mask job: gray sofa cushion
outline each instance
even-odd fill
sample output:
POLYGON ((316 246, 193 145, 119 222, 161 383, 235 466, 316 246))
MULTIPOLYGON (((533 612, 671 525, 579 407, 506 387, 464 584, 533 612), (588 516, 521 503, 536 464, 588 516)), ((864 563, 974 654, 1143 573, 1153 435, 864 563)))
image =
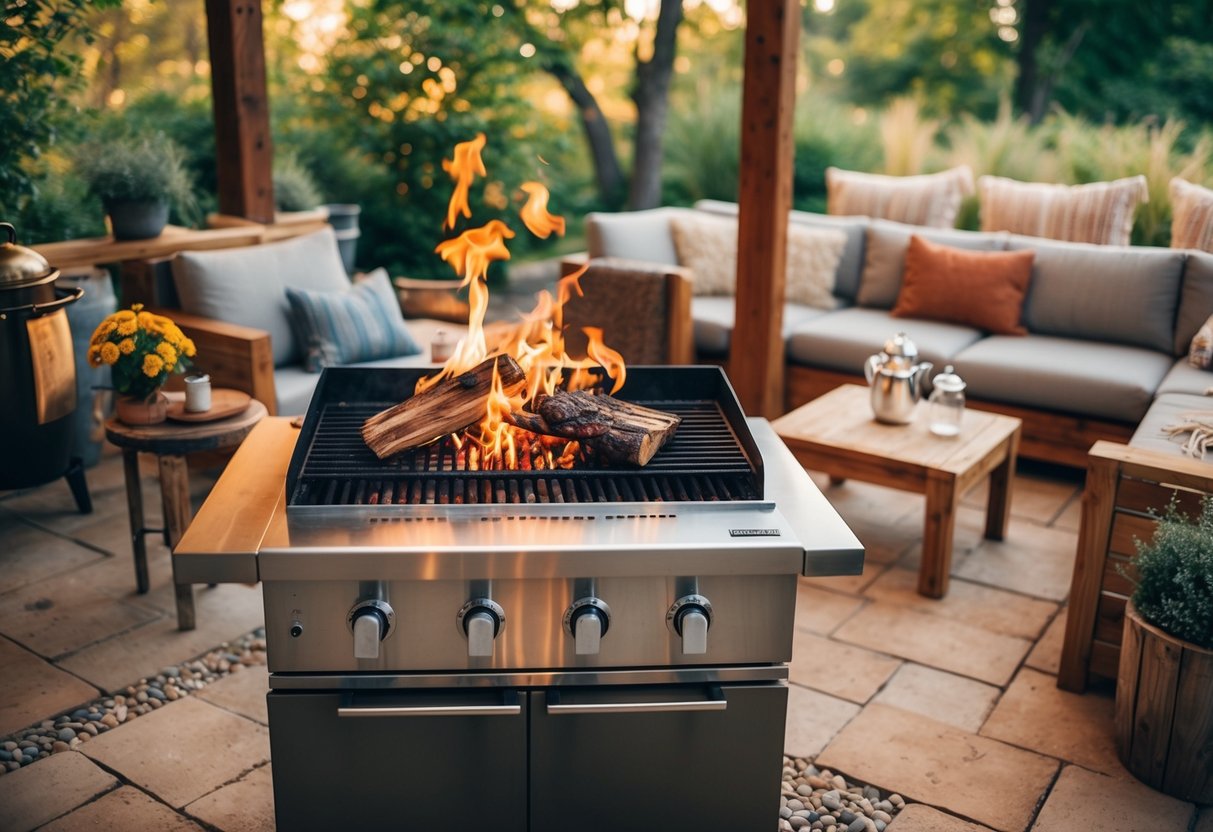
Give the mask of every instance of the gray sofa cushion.
POLYGON ((1190 365, 1186 356, 1176 361, 1159 385, 1155 395, 1172 394, 1186 394, 1203 395, 1205 391, 1213 387, 1213 372, 1199 369, 1190 365))
MULTIPOLYGON (((847 237, 837 270, 834 293, 838 297, 848 302, 853 302, 857 294, 864 261, 864 250, 866 242, 866 229, 871 221, 865 216, 833 216, 794 210, 788 215, 791 222, 811 228, 842 231, 847 237)), ((700 200, 693 205, 696 210, 727 216, 736 216, 739 208, 735 203, 712 200, 700 200)))
POLYGON ((979 339, 983 334, 976 329, 945 323, 892 317, 885 309, 849 308, 817 317, 794 328, 788 339, 787 354, 790 361, 807 366, 849 373, 862 373, 866 359, 881 350, 886 341, 898 332, 905 331, 918 347, 921 359, 935 364, 937 372, 959 352, 979 339))
POLYGON ((179 253, 172 261, 173 278, 181 307, 184 311, 219 320, 266 330, 270 335, 275 366, 298 362, 301 354, 292 330, 286 287, 318 291, 349 291, 350 284, 341 260, 333 229, 326 228, 314 233, 281 242, 230 249, 179 253))
POLYGON ((1120 421, 1135 422, 1145 414, 1154 393, 1174 361, 1170 355, 1136 347, 1040 335, 1022 336, 990 336, 961 351, 955 358, 956 370, 968 384, 967 393, 974 398, 1120 421))
MULTIPOLYGON (((1137 448, 1181 454, 1180 447, 1189 438, 1186 434, 1179 438, 1169 438, 1161 431, 1164 427, 1179 422, 1185 413, 1202 411, 1213 416, 1213 397, 1185 394, 1171 393, 1162 395, 1155 399, 1130 440, 1129 444, 1137 448)), ((1152 507, 1161 511, 1165 506, 1152 507)))
POLYGON ((1202 325, 1213 313, 1213 254, 1204 252, 1188 250, 1175 329, 1174 355, 1187 355, 1191 340, 1202 325))
MULTIPOLYGON (((692 298, 691 308, 693 323, 693 335, 696 353, 718 357, 728 355, 735 318, 735 297, 698 296, 692 298)), ((787 302, 784 306, 783 321, 783 335, 785 339, 795 328, 808 321, 829 313, 824 310, 787 302)))
POLYGON ((906 251, 911 236, 915 234, 933 243, 976 251, 1003 251, 1010 236, 1002 232, 985 233, 946 229, 926 228, 883 220, 872 220, 867 230, 865 260, 857 296, 858 305, 883 309, 892 309, 900 291, 906 251))
MULTIPOLYGON (((430 345, 439 331, 443 331, 451 340, 452 344, 466 334, 466 326, 432 319, 408 319, 406 323, 410 333, 421 348, 421 353, 356 364, 349 366, 394 368, 403 367, 433 367, 430 357, 430 345)), ((276 368, 274 375, 275 390, 278 416, 287 416, 305 413, 321 374, 304 371, 302 363, 276 368)))
POLYGON ((1033 250, 1036 254, 1024 312, 1024 322, 1032 333, 1126 344, 1171 353, 1175 345, 1174 326, 1185 256, 1183 251, 1145 247, 1100 246, 1080 243, 1062 243, 1018 235, 1011 237, 1010 250, 1033 250))
POLYGON ((688 208, 668 208, 616 213, 590 213, 586 215, 585 227, 589 257, 612 257, 643 261, 665 265, 679 265, 669 221, 673 215, 694 216, 694 212, 688 208))

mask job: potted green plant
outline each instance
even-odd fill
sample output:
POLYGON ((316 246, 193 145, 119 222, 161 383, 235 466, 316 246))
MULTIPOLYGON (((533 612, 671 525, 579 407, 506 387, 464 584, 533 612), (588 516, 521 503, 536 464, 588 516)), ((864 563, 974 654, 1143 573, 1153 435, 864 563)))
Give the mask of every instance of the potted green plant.
POLYGON ((1154 788, 1184 800, 1213 803, 1213 497, 1202 498, 1200 518, 1192 523, 1181 513, 1174 498, 1160 519, 1151 542, 1136 541, 1138 553, 1130 569, 1121 572, 1137 585, 1125 612, 1124 636, 1116 692, 1116 728, 1119 757, 1132 774, 1154 788))
POLYGON ((92 193, 100 199, 110 219, 114 238, 120 240, 148 239, 159 235, 167 223, 171 206, 185 213, 192 211, 194 204, 192 185, 180 147, 160 133, 151 136, 129 137, 88 147, 76 159, 76 169, 92 193))

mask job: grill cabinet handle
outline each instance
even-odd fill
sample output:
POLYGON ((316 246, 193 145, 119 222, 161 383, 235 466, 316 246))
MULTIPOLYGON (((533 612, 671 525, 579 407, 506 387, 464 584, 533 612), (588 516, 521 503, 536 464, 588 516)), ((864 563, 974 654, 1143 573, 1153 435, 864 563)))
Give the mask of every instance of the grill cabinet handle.
POLYGON ((557 696, 550 695, 546 704, 547 712, 552 715, 658 713, 724 711, 727 707, 727 701, 719 688, 712 688, 710 699, 704 700, 654 702, 575 703, 559 704, 557 696))
POLYGON ((340 706, 337 711, 338 717, 401 717, 424 716, 515 716, 521 714, 521 704, 487 705, 417 706, 340 706))

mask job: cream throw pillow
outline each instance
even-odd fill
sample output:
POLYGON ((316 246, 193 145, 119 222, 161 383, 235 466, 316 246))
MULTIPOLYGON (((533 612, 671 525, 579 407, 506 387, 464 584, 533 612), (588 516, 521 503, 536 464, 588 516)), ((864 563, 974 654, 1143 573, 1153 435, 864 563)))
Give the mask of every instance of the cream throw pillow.
MULTIPOLYGON (((735 219, 703 216, 671 218, 670 223, 679 264, 691 270, 693 293, 698 296, 735 294, 736 268, 737 223, 735 219)), ((837 269, 847 237, 842 231, 801 227, 791 222, 788 229, 785 300, 822 309, 835 309, 837 301, 833 294, 837 269)))
POLYGON ((1001 231, 1062 241, 1112 245, 1129 245, 1135 209, 1149 200, 1145 176, 1139 175, 1118 180, 1071 186, 1041 183, 1027 183, 995 176, 984 176, 979 179, 981 231, 1001 231))
POLYGON ((848 171, 832 167, 826 169, 826 179, 828 197, 827 212, 832 215, 861 215, 927 227, 952 228, 964 198, 975 193, 972 172, 968 166, 961 166, 939 173, 901 177, 848 171))
POLYGON ((1171 248, 1193 249, 1213 252, 1213 190, 1186 181, 1176 176, 1170 183, 1170 193, 1172 208, 1171 248))

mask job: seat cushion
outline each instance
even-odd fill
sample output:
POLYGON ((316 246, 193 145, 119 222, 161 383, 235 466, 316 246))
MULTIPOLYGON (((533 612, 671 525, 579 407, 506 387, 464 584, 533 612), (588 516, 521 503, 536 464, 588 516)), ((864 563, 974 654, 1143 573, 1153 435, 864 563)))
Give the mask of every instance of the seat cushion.
MULTIPOLYGON (((735 317, 735 299, 731 297, 694 297, 691 304, 693 324, 693 335, 696 352, 701 355, 721 357, 728 354, 735 317)), ((824 310, 788 302, 784 307, 782 333, 785 340, 795 328, 808 321, 830 313, 824 310)))
POLYGON ((1003 231, 1063 241, 1122 246, 1129 245, 1136 205, 1148 201, 1146 177, 1138 175, 1113 181, 1069 186, 1057 184, 1022 182, 1001 177, 982 176, 978 182, 982 231, 1003 231))
POLYGON ((285 290, 287 286, 321 292, 349 290, 349 280, 342 263, 333 230, 327 227, 314 233, 281 242, 240 248, 180 253, 172 261, 173 278, 181 307, 185 312, 269 331, 275 366, 299 363, 301 350, 294 337, 285 290))
MULTIPOLYGON (((1151 405, 1129 442, 1129 446, 1151 450, 1182 454, 1181 445, 1188 440, 1188 433, 1171 438, 1162 431, 1165 427, 1179 423, 1187 413, 1201 412, 1213 417, 1213 397, 1176 393, 1169 393, 1157 397, 1151 405)), ((1160 511, 1165 506, 1156 506, 1160 511)))
POLYGON ((671 232, 670 219, 675 216, 696 216, 691 209, 667 207, 649 210, 614 213, 593 212, 586 215, 585 226, 588 257, 613 257, 669 265, 679 264, 671 232))
POLYGON ((998 251, 1005 250, 1009 235, 999 233, 991 234, 950 229, 930 229, 882 220, 873 220, 868 228, 863 271, 857 294, 858 305, 882 309, 892 309, 899 294, 910 237, 915 234, 932 243, 974 251, 998 251))
POLYGON ((866 358, 880 351, 887 340, 898 332, 905 332, 918 348, 921 360, 932 362, 940 369, 959 352, 983 336, 979 330, 953 324, 913 319, 895 318, 885 309, 849 308, 819 316, 794 328, 788 338, 788 359, 798 364, 849 373, 862 373, 866 358))
POLYGON ((848 171, 829 166, 825 173, 827 189, 828 213, 834 215, 861 215, 934 228, 952 228, 964 197, 974 194, 973 176, 969 166, 962 166, 932 174, 908 176, 894 176, 848 171))
POLYGON ((1213 191, 1175 176, 1171 181, 1169 187, 1173 213, 1171 232, 1171 247, 1213 252, 1213 191))
MULTIPOLYGON (((275 369, 274 377, 278 416, 290 416, 305 413, 320 377, 317 373, 309 373, 300 364, 280 367, 275 369)), ((383 367, 432 367, 429 347, 438 333, 442 332, 454 342, 466 334, 466 326, 430 319, 409 319, 407 323, 411 333, 422 349, 416 354, 356 364, 352 366, 383 367)))
POLYGON ((1030 250, 1035 252, 1033 275, 1024 309, 1024 322, 1032 333, 1123 344, 1171 353, 1174 343, 1174 325, 1186 253, 1170 249, 1133 246, 1100 246, 1050 241, 1034 237, 1012 236, 1008 247, 1015 251, 1030 250))
POLYGON ((1156 391, 1156 395, 1173 394, 1181 394, 1204 395, 1206 390, 1213 389, 1213 372, 1196 368, 1189 364, 1188 359, 1184 357, 1177 360, 1160 383, 1156 391))
MULTIPOLYGON (((789 216, 790 223, 814 229, 843 231, 846 239, 835 276, 834 295, 848 303, 855 302, 864 263, 864 251, 866 243, 866 230, 871 221, 866 216, 833 216, 796 210, 792 210, 789 216)), ((694 205, 695 210, 726 216, 737 217, 738 206, 734 203, 711 200, 699 200, 694 205)))
POLYGON ((974 252, 933 244, 914 234, 907 251, 902 287, 892 313, 894 317, 919 318, 956 323, 996 334, 1024 335, 1028 332, 1021 324, 1024 300, 1032 270, 1033 253, 1029 251, 1011 252, 974 252))
POLYGON ((961 351, 955 358, 956 370, 968 384, 967 392, 974 398, 1118 421, 1135 422, 1144 415, 1159 384, 1174 361, 1169 354, 1121 345, 1037 335, 1021 336, 991 336, 961 351))
POLYGON ((1174 354, 1178 356, 1187 354, 1190 342, 1196 333, 1213 312, 1213 254, 1196 251, 1188 251, 1184 267, 1182 286, 1175 329, 1174 354))

